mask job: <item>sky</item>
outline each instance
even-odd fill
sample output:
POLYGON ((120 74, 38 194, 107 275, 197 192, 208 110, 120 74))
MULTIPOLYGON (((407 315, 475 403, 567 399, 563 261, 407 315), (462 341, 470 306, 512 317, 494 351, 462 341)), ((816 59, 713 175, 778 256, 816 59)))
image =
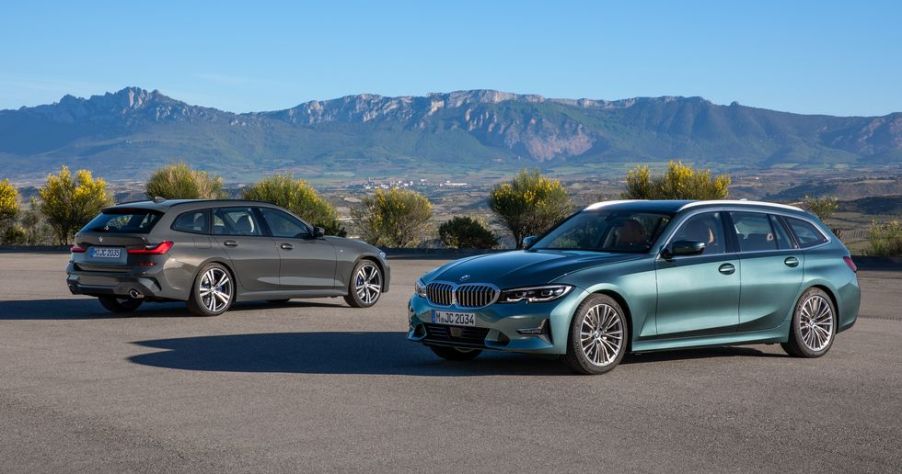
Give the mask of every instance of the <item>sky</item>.
POLYGON ((603 1, 408 1, 238 2, 220 1, 84 2, 8 1, 0 5, 0 109, 53 103, 66 94, 84 97, 132 86, 154 89, 189 103, 239 112, 285 109, 303 102, 363 93, 397 96, 470 89, 491 89, 561 98, 618 99, 639 96, 700 96, 719 104, 733 103, 786 111, 838 115, 881 115, 902 110, 902 1, 603 1))

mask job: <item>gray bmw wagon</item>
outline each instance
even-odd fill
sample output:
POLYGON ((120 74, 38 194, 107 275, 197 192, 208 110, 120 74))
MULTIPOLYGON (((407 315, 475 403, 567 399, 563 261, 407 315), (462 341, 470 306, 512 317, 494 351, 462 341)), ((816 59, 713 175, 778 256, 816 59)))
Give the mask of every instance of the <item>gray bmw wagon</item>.
POLYGON ((278 302, 296 298, 342 296, 352 307, 370 307, 389 289, 390 269, 383 252, 364 242, 325 235, 322 228, 312 226, 286 210, 269 203, 239 200, 156 200, 123 204, 105 209, 76 234, 67 271, 67 282, 71 293, 96 296, 107 310, 118 313, 133 311, 146 301, 186 301, 190 310, 197 315, 210 316, 222 314, 236 301, 260 300, 278 302))

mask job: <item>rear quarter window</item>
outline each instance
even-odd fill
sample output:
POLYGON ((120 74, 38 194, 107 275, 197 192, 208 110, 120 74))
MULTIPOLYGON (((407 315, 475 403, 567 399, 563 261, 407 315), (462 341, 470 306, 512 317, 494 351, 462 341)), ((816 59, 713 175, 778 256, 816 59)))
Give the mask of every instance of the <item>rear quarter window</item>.
POLYGON ((171 227, 175 231, 199 234, 210 234, 210 217, 209 210, 197 210, 182 213, 176 218, 171 227))
POLYGON ((787 217, 784 218, 795 236, 801 248, 809 248, 827 242, 826 236, 812 224, 804 220, 787 217))
POLYGON ((162 212, 146 209, 113 208, 104 211, 93 219, 81 229, 84 232, 107 233, 113 234, 118 233, 141 234, 146 234, 150 232, 162 216, 162 212))

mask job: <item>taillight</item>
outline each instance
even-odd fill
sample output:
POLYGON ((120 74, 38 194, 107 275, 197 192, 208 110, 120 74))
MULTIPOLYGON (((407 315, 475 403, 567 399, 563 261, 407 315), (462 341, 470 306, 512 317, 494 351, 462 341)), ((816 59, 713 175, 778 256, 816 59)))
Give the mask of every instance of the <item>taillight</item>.
POLYGON ((173 246, 175 244, 171 241, 165 241, 158 244, 151 246, 150 244, 143 249, 129 249, 127 253, 131 254, 154 255, 159 255, 167 253, 173 246))
POLYGON ((845 256, 844 255, 843 260, 845 263, 852 271, 857 273, 858 268, 850 256, 845 256))
POLYGON ((76 244, 71 247, 70 250, 71 253, 85 253, 87 249, 76 244))

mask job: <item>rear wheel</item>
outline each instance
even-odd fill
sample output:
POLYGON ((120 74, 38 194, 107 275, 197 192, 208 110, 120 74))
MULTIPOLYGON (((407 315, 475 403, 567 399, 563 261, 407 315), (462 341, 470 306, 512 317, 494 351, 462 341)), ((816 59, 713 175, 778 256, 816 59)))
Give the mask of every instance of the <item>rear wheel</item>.
POLYGON ((143 302, 143 300, 126 297, 110 296, 98 296, 99 301, 104 308, 114 313, 125 313, 133 311, 140 307, 143 302))
POLYGON ((835 337, 837 323, 836 312, 831 299, 827 293, 818 288, 811 288, 802 295, 797 303, 789 336, 789 341, 780 345, 789 354, 796 357, 814 358, 822 356, 829 350, 835 337))
POLYGON ((235 298, 235 286, 230 273, 222 264, 212 263, 203 267, 197 276, 188 305, 189 310, 193 313, 200 316, 214 316, 222 314, 229 309, 235 298))
POLYGON ((364 308, 373 306, 381 296, 383 285, 382 273, 377 264, 370 260, 362 260, 355 265, 345 300, 350 306, 358 308, 364 308))
POLYGON ((467 349, 451 347, 433 346, 429 346, 434 353, 443 359, 455 361, 469 361, 474 359, 480 355, 482 351, 478 349, 467 349))
POLYGON ((624 313, 617 301, 607 295, 595 294, 586 299, 578 308, 572 320, 565 360, 573 371, 582 374, 602 374, 615 368, 623 358, 626 350, 629 333, 624 313))

